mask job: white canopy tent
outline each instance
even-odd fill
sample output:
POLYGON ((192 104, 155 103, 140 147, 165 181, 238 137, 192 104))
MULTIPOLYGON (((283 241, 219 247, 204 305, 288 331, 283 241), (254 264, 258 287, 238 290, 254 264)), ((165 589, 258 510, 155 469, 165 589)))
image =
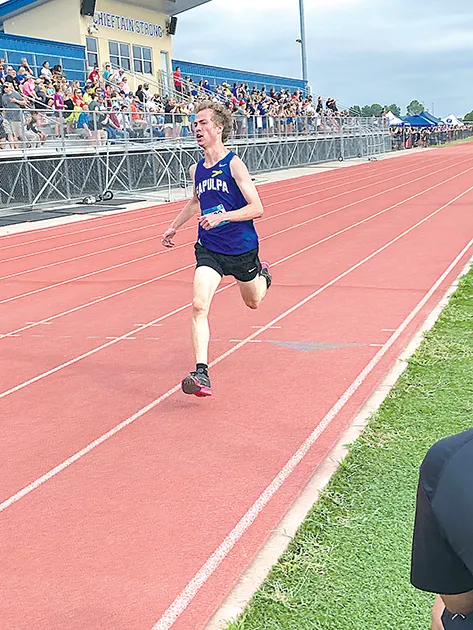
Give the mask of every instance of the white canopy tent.
POLYGON ((402 120, 396 116, 390 111, 384 116, 389 120, 389 125, 400 125, 404 124, 402 120))
POLYGON ((449 116, 442 118, 442 121, 447 124, 447 125, 456 127, 457 126, 461 126, 462 124, 454 114, 450 114, 449 116))

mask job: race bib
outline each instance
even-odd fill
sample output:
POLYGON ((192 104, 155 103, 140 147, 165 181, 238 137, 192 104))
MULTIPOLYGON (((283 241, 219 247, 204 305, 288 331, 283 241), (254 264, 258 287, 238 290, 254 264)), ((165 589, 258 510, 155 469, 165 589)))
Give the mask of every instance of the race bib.
MULTIPOLYGON (((202 214, 205 215, 217 213, 223 213, 225 212, 225 208, 222 203, 217 206, 213 207, 203 210, 202 209, 202 214)), ((218 227, 225 225, 229 223, 228 221, 224 221, 217 226, 218 227)))

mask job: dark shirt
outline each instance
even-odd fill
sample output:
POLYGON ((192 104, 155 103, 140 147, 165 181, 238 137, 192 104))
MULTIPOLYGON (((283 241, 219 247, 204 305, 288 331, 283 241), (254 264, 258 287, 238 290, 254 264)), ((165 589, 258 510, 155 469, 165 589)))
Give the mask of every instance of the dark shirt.
POLYGON ((20 82, 17 77, 12 77, 12 76, 8 74, 5 79, 5 82, 8 82, 13 84, 15 92, 16 91, 20 91, 20 82))
POLYGON ((17 100, 19 101, 24 100, 24 96, 18 92, 14 91, 10 94, 4 94, 2 98, 3 107, 5 108, 5 117, 9 120, 17 122, 21 122, 21 112, 22 106, 12 101, 17 100))
POLYGON ((171 106, 168 102, 165 106, 164 110, 165 114, 165 124, 173 124, 174 120, 174 117, 172 113, 175 108, 175 106, 171 106))
POLYGON ((421 467, 417 499, 417 507, 412 556, 411 580, 413 585, 422 590, 435 593, 449 595, 465 593, 473 590, 473 428, 462 433, 447 438, 435 444, 428 453, 421 467))

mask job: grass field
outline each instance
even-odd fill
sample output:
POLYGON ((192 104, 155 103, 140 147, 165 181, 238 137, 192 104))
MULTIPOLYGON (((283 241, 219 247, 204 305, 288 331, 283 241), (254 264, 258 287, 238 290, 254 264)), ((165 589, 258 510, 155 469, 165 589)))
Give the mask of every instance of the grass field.
POLYGON ((472 142, 472 137, 469 137, 465 138, 451 141, 446 143, 442 145, 433 145, 428 148, 433 148, 437 149, 447 147, 454 146, 454 145, 472 142))
POLYGON ((465 430, 473 425, 473 269, 463 279, 433 329, 427 333, 421 346, 409 361, 408 367, 380 408, 373 416, 364 434, 352 445, 348 456, 299 530, 297 535, 241 618, 228 626, 228 630, 423 630, 430 628, 430 612, 433 596, 416 591, 409 584, 410 558, 418 468, 428 448, 440 438, 465 430))

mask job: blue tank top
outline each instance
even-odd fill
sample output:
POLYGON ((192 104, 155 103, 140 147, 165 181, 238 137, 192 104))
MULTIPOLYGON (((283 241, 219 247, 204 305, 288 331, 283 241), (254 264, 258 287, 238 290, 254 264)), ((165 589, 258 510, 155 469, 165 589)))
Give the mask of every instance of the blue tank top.
MULTIPOLYGON (((208 170, 204 165, 204 159, 198 163, 195 173, 195 185, 201 208, 202 215, 225 211, 229 212, 240 209, 248 205, 246 200, 232 176, 230 168, 231 161, 236 154, 230 152, 212 168, 208 170)), ((237 255, 245 253, 258 247, 258 237, 252 220, 236 222, 225 222, 207 231, 199 225, 198 241, 201 245, 214 252, 229 255, 237 255)))

